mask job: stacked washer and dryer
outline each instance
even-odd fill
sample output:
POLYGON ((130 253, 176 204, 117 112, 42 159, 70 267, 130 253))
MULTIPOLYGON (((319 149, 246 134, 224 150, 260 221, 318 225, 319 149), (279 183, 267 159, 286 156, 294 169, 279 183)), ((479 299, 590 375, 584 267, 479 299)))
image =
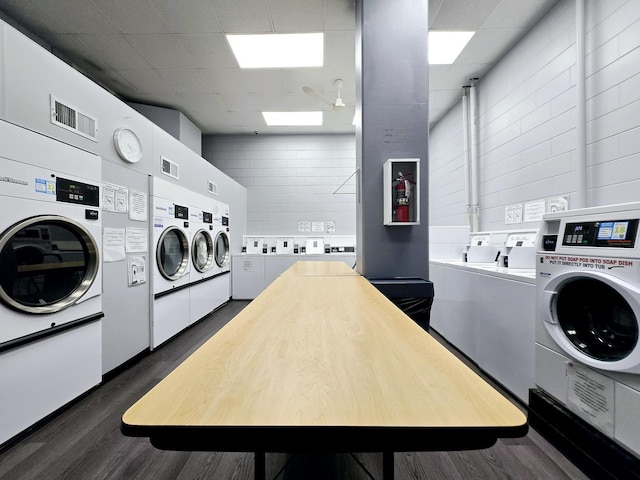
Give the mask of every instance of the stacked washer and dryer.
POLYGON ((12 437, 101 382, 102 375, 101 324, 102 313, 101 224, 100 204, 101 160, 102 158, 0 120, 0 161, 2 165, 0 176, 0 333, 0 382, 1 387, 0 443, 12 437))
POLYGON ((537 261, 536 384, 564 407, 634 454, 640 457, 640 216, 640 202, 546 214, 542 221, 537 261))

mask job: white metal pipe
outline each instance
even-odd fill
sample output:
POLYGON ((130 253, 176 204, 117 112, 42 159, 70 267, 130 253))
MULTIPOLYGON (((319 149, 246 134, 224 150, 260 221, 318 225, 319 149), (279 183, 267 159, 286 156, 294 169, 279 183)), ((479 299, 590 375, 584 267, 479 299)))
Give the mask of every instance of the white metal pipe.
POLYGON ((473 79, 469 91, 470 94, 469 99, 470 135, 471 167, 471 200, 472 218, 471 231, 478 231, 479 225, 479 174, 478 170, 479 166, 478 137, 478 127, 477 100, 475 82, 473 79))
POLYGON ((467 224, 471 226, 471 192, 469 146, 469 106, 468 87, 463 87, 462 104, 462 118, 463 140, 463 158, 464 178, 465 200, 467 215, 467 224))
POLYGON ((585 65, 586 61, 585 44, 585 0, 576 0, 576 67, 577 73, 576 88, 577 136, 577 146, 576 150, 577 162, 577 177, 576 200, 572 208, 582 208, 587 206, 586 198, 587 184, 586 119, 586 69, 585 65))

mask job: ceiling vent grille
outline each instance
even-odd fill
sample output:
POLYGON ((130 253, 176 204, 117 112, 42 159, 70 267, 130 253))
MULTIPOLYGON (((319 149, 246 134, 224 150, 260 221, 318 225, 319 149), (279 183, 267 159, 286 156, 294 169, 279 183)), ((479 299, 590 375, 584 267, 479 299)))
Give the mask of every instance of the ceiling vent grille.
POLYGON ((62 102, 51 94, 51 122, 54 124, 97 142, 97 119, 87 114, 80 112, 75 108, 62 102))
POLYGON ((218 185, 212 181, 209 180, 208 183, 208 192, 214 195, 218 195, 218 185))
POLYGON ((164 157, 161 157, 161 168, 163 173, 175 179, 179 179, 179 165, 172 161, 164 157))

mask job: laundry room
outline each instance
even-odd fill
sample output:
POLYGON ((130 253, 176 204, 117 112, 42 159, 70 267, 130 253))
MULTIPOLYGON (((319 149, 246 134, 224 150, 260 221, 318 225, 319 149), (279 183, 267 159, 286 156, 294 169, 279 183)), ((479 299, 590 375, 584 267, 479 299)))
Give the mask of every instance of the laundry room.
POLYGON ((427 478, 431 468, 444 478, 465 478, 474 470, 483 478, 640 478, 640 286, 636 269, 640 262, 640 13, 636 0, 410 1, 395 10, 382 0, 322 0, 302 7, 295 2, 206 0, 183 3, 154 0, 97 2, 0 2, 0 201, 4 206, 0 236, 0 445, 0 478, 36 478, 51 467, 55 478, 191 477, 197 468, 214 478, 427 478), (111 394, 102 433, 110 438, 82 463, 67 446, 54 466, 56 431, 62 444, 85 434, 59 427, 72 414, 82 415, 111 394), (433 402, 469 411, 492 410, 480 419, 451 416, 464 425, 454 428, 425 413, 416 396, 426 384, 433 388, 433 402), (293 64, 295 53, 276 66, 261 64, 287 34, 295 34, 304 65, 293 64), (436 34, 468 34, 451 60, 436 60, 437 47, 455 43, 436 34), (477 394, 489 385, 485 398, 507 398, 500 414, 477 394), (425 353, 432 340, 458 363, 425 353), (252 60, 242 58, 242 42, 257 39, 252 60), (308 113, 300 125, 269 115, 308 113), (41 463, 31 451, 37 443, 47 452, 41 463), (501 466, 486 464, 485 449, 501 466), (321 448, 310 442, 318 429, 321 448), (133 450, 146 465, 135 465, 133 450))

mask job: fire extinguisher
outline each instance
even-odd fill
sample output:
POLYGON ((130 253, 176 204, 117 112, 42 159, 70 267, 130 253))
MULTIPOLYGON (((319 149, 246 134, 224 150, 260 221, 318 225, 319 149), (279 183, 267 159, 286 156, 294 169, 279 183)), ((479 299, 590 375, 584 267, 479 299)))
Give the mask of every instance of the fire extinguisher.
POLYGON ((398 177, 393 181, 396 181, 395 192, 396 196, 395 201, 395 217, 394 221, 399 222, 409 222, 409 211, 411 187, 408 178, 402 172, 398 172, 398 177))

